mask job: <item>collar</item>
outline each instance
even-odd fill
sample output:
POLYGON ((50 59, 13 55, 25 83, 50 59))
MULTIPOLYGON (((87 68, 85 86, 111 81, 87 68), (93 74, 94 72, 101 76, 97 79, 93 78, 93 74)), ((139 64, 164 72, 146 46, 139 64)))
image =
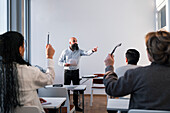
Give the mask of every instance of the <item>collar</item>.
MULTIPOLYGON (((68 50, 71 52, 79 51, 77 50, 72 51, 69 45, 68 50)), ((80 48, 79 49, 80 51, 80 48)))

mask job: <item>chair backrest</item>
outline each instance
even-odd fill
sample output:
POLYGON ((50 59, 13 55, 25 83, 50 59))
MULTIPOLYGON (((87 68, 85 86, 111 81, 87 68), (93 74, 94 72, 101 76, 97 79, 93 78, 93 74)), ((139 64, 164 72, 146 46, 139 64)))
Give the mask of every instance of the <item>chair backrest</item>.
POLYGON ((22 107, 18 107, 14 109, 14 113, 42 113, 40 109, 36 106, 20 106, 22 107))
MULTIPOLYGON (((92 82, 92 84, 103 84, 103 79, 101 78, 94 78, 92 82)), ((99 74, 93 74, 98 76, 96 77, 103 77, 104 75, 105 74, 101 74, 97 73, 99 74)))
POLYGON ((38 95, 41 97, 66 97, 67 98, 68 97, 68 93, 66 88, 60 87, 47 87, 45 88, 39 88, 38 91, 38 95))
POLYGON ((47 87, 45 88, 40 88, 38 89, 38 93, 39 97, 65 97, 66 98, 66 102, 65 102, 64 106, 67 107, 67 113, 71 112, 70 111, 70 103, 67 89, 63 87, 47 87))
POLYGON ((93 84, 103 84, 103 79, 93 79, 93 84))
POLYGON ((170 113, 170 111, 166 111, 158 110, 147 110, 135 109, 131 109, 127 112, 130 113, 170 113))

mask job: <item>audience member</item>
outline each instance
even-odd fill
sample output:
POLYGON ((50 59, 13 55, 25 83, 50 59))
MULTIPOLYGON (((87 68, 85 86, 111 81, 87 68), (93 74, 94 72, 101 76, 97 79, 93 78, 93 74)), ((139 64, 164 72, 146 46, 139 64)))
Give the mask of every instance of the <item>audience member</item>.
POLYGON ((12 31, 9 31, 1 35, 0 42, 0 75, 1 73, 0 80, 0 108, 0 112, 3 113, 13 113, 13 107, 14 109, 18 106, 38 106, 43 113, 44 111, 41 104, 36 90, 47 85, 53 84, 54 79, 55 75, 54 70, 54 65, 53 56, 55 52, 53 48, 50 44, 46 46, 46 56, 48 60, 47 70, 46 73, 41 72, 38 68, 32 66, 27 62, 23 59, 24 55, 24 38, 20 33, 12 31))
POLYGON ((127 64, 127 65, 119 67, 115 70, 116 75, 117 73, 118 78, 121 78, 119 77, 124 76, 124 73, 129 69, 133 69, 139 67, 137 64, 139 60, 140 54, 136 49, 128 49, 126 53, 126 57, 125 60, 127 64))
POLYGON ((123 77, 117 78, 117 75, 113 72, 114 58, 110 54, 106 57, 105 61, 106 69, 106 74, 103 81, 106 87, 106 93, 110 95, 116 97, 120 97, 129 94, 131 94, 129 109, 143 109, 164 110, 170 110, 170 97, 169 99, 170 91, 170 84, 169 86, 170 80, 170 33, 165 31, 159 31, 155 32, 150 32, 146 35, 145 39, 146 43, 146 49, 148 56, 148 58, 151 62, 151 64, 147 66, 143 67, 138 67, 138 68, 126 71, 126 72, 123 77))

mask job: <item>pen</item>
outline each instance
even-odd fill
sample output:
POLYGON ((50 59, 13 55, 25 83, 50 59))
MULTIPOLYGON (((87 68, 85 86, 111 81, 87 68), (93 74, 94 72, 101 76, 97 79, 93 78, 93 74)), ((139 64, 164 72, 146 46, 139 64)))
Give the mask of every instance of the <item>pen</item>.
POLYGON ((47 42, 47 46, 49 43, 49 33, 48 31, 47 42))
POLYGON ((115 47, 111 53, 112 56, 115 51, 117 47, 121 46, 122 43, 121 43, 116 46, 115 47))

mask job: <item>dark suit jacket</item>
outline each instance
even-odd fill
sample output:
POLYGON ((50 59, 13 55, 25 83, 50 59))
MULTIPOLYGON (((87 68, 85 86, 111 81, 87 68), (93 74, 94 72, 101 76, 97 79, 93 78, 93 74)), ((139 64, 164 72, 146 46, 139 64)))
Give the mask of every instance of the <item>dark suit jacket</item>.
POLYGON ((170 67, 165 65, 155 64, 157 63, 152 63, 151 65, 144 67, 140 67, 135 69, 127 70, 124 76, 117 79, 117 75, 113 72, 113 67, 111 66, 106 68, 106 71, 110 71, 105 76, 103 82, 106 87, 106 93, 112 96, 119 97, 131 94, 130 102, 129 107, 131 109, 149 109, 166 110, 170 110, 170 67), (105 77, 107 76, 108 74, 108 77, 105 77))

